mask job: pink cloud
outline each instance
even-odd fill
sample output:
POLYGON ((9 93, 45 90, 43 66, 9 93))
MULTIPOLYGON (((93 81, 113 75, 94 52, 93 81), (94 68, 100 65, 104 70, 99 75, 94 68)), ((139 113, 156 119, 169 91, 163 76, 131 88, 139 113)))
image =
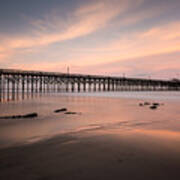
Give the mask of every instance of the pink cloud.
POLYGON ((73 39, 91 34, 103 28, 116 17, 120 14, 124 12, 129 8, 133 6, 141 4, 143 0, 135 0, 137 1, 129 0, 123 0, 119 1, 115 0, 110 1, 102 0, 92 1, 88 4, 84 4, 69 15, 70 17, 67 22, 64 22, 57 14, 53 12, 52 14, 46 16, 42 19, 31 20, 32 27, 31 34, 27 35, 15 36, 6 37, 2 35, 2 39, 0 47, 0 58, 1 60, 5 60, 11 56, 18 54, 18 49, 27 52, 27 48, 31 51, 39 49, 44 46, 47 46, 53 43, 60 42, 73 39), (3 52, 1 52, 1 49, 3 49, 3 52), (12 53, 6 53, 10 51, 12 53))
POLYGON ((71 14, 71 19, 69 23, 62 28, 62 19, 58 18, 55 14, 47 18, 34 21, 36 22, 31 22, 34 26, 35 29, 32 29, 32 33, 30 36, 12 37, 10 39, 6 38, 3 44, 6 47, 11 49, 22 48, 29 48, 34 47, 43 46, 57 42, 61 42, 67 40, 72 39, 90 34, 102 28, 108 24, 111 20, 121 13, 127 10, 132 3, 132 0, 122 0, 120 3, 115 0, 110 1, 112 2, 106 1, 99 1, 84 5, 71 14))

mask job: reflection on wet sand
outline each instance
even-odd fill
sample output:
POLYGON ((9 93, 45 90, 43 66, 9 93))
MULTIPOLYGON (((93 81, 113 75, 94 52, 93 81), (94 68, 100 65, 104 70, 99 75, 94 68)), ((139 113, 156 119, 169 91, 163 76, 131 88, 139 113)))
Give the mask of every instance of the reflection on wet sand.
POLYGON ((9 116, 19 114, 26 114, 34 112, 38 112, 38 117, 32 120, 24 119, 19 120, 13 119, 1 119, 0 124, 0 141, 7 142, 6 138, 12 142, 23 142, 35 136, 41 137, 40 140, 47 136, 55 135, 61 133, 78 130, 79 128, 90 127, 93 125, 109 130, 114 129, 128 130, 133 129, 157 129, 175 131, 180 131, 180 126, 178 125, 179 117, 178 103, 166 102, 162 102, 166 104, 154 112, 148 108, 139 107, 139 100, 133 99, 129 99, 98 97, 90 97, 62 96, 57 94, 40 96, 34 94, 34 98, 26 99, 23 101, 16 101, 9 103, 4 103, 0 104, 1 113, 0 116, 9 116), (73 112, 80 112, 80 115, 76 116, 65 115, 64 113, 57 114, 53 111, 64 107, 73 112))
POLYGON ((1 156, 0 158, 1 162, 0 169, 3 170, 0 176, 1 179, 8 179, 12 178, 12 175, 18 179, 57 179, 77 179, 81 180, 102 179, 106 180, 113 179, 123 179, 127 180, 131 179, 140 180, 146 179, 151 180, 161 180, 159 179, 167 180, 171 179, 175 180, 180 178, 179 168, 180 162, 180 158, 179 143, 176 149, 177 141, 173 134, 169 141, 165 141, 165 136, 166 132, 159 132, 155 130, 151 131, 147 130, 126 130, 90 129, 86 128, 77 132, 73 132, 56 136, 45 141, 41 141, 34 143, 33 138, 31 144, 12 148, 0 149, 1 156))
POLYGON ((102 129, 98 131, 96 131, 96 134, 101 135, 108 135, 116 139, 117 140, 118 138, 121 142, 122 139, 127 142, 130 141, 130 143, 135 143, 140 145, 141 143, 141 148, 147 151, 152 152, 158 148, 159 152, 162 153, 173 153, 177 155, 178 157, 180 154, 180 132, 165 130, 139 129, 132 129, 124 130, 114 129, 110 128, 112 129, 102 129))
POLYGON ((0 103, 2 103, 14 101, 20 101, 28 99, 30 99, 41 96, 43 95, 40 93, 23 92, 20 92, 16 91, 18 92, 14 92, 6 91, 8 92, 4 92, 0 93, 0 103))
POLYGON ((1 115, 20 114, 25 114, 29 112, 38 112, 39 116, 33 120, 29 119, 14 120, 8 119, 0 120, 0 171, 0 179, 50 179, 83 179, 99 179, 110 180, 108 179, 142 180, 146 179, 151 180, 168 180, 170 179, 175 180, 180 178, 179 168, 180 164, 180 137, 179 114, 179 102, 162 101, 165 105, 155 111, 153 111, 148 108, 143 108, 139 106, 139 100, 135 99, 130 99, 98 97, 88 97, 62 96, 57 94, 28 99, 21 102, 0 103, 1 115), (79 116, 68 115, 61 113, 54 113, 54 109, 59 109, 64 107, 74 112, 81 112, 79 116))

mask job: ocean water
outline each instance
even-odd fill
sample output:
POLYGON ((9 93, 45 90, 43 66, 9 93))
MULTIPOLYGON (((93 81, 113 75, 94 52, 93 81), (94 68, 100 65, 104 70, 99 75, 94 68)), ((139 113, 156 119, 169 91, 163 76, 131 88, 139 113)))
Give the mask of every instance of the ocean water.
POLYGON ((90 96, 97 97, 102 97, 119 98, 126 98, 137 99, 150 100, 148 99, 155 100, 173 101, 175 101, 180 102, 180 92, 178 91, 139 91, 128 91, 116 92, 110 91, 112 92, 98 92, 86 93, 88 92, 80 93, 64 93, 61 95, 68 96, 79 96, 92 97, 90 96))
POLYGON ((35 112, 38 112, 38 117, 30 119, 0 119, 0 148, 25 144, 36 142, 40 140, 44 140, 60 134, 73 133, 84 131, 88 131, 97 129, 123 131, 129 131, 134 130, 148 133, 152 135, 163 136, 168 139, 168 138, 172 137, 177 139, 179 144, 180 130, 180 92, 147 92, 108 92, 74 93, 67 93, 36 95, 23 100, 19 100, 0 103, 0 116, 6 116, 24 114, 35 112), (157 102, 161 105, 155 110, 150 109, 149 106, 139 106, 139 103, 142 103, 146 101, 152 103, 157 102), (60 108, 67 108, 69 111, 78 113, 73 115, 61 113, 54 113, 55 110, 60 108))

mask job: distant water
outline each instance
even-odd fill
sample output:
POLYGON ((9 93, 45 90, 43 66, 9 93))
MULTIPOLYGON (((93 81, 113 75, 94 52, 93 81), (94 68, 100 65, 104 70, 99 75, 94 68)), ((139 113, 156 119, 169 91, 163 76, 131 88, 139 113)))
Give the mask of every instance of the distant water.
POLYGON ((88 92, 82 93, 63 93, 63 95, 72 96, 85 96, 102 97, 108 97, 121 98, 125 98, 142 99, 151 99, 156 100, 179 101, 180 103, 180 92, 178 91, 139 91, 141 92, 135 91, 123 91, 121 92, 94 92, 86 93, 88 92))
POLYGON ((179 109, 180 101, 180 92, 145 92, 100 92, 78 93, 64 93, 54 94, 34 95, 28 99, 0 103, 0 116, 23 114, 34 112, 38 112, 39 116, 33 119, 0 119, 0 148, 9 146, 18 145, 25 143, 31 143, 54 136, 59 134, 90 130, 91 129, 106 129, 115 128, 120 130, 143 129, 150 129, 163 130, 168 137, 168 132, 173 132, 180 133, 180 119, 179 121, 180 113, 179 109), (155 102, 160 102, 162 105, 156 110, 151 110, 148 106, 140 107, 139 103, 144 101, 155 102), (77 112, 79 113, 75 115, 67 115, 63 113, 55 114, 53 110, 65 107, 70 111, 77 112))

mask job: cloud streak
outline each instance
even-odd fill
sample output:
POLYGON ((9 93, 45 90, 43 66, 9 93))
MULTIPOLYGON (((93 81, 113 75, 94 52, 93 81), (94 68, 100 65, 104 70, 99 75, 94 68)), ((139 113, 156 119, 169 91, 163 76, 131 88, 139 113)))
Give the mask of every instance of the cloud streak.
POLYGON ((110 2, 108 1, 98 1, 94 3, 87 4, 74 11, 73 13, 69 15, 71 19, 67 26, 63 29, 61 28, 62 24, 62 18, 59 23, 59 18, 55 15, 48 17, 44 19, 35 20, 35 22, 30 23, 34 25, 34 29, 32 29, 32 33, 30 36, 12 37, 10 39, 6 39, 3 45, 8 48, 12 49, 23 48, 29 48, 48 45, 52 43, 60 42, 84 36, 92 33, 106 26, 108 23, 110 21, 118 15, 123 12, 129 7, 133 0, 124 1, 126 0, 121 1, 121 3, 117 3, 118 1, 114 0, 110 2))
MULTIPOLYGON (((88 57, 90 63, 100 64, 101 63, 111 61, 122 60, 132 58, 136 58, 140 57, 156 55, 165 53, 169 53, 173 52, 180 51, 180 22, 174 22, 172 23, 152 28, 142 32, 135 32, 130 34, 126 33, 123 34, 123 36, 119 36, 116 40, 112 40, 112 42, 107 45, 103 47, 96 47, 93 49, 91 49, 91 54, 97 54, 95 59, 94 55, 92 57, 88 57), (90 59, 94 59, 94 62, 90 60, 90 59)), ((81 52, 85 51, 84 52, 89 51, 89 49, 83 49, 82 47, 81 52)), ((84 63, 88 63, 87 61, 84 63)))

